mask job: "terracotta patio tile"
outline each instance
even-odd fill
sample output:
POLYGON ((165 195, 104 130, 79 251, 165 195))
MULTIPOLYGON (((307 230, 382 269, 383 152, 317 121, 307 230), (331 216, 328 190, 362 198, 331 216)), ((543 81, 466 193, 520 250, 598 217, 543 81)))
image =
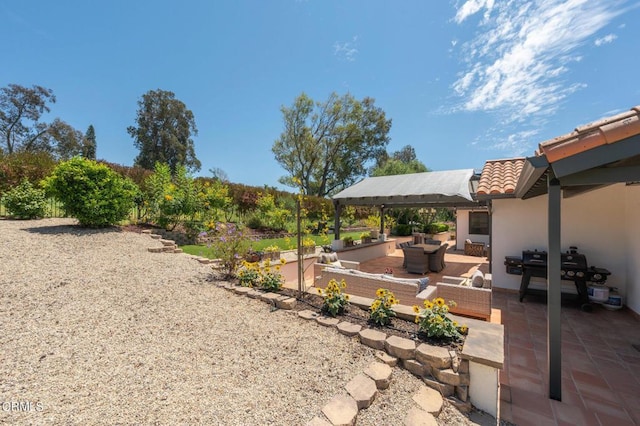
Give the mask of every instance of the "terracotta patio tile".
MULTIPOLYGON (((521 388, 513 386, 511 388, 512 404, 514 407, 518 407, 538 414, 549 418, 553 418, 553 413, 550 400, 546 394, 547 393, 540 393, 531 391, 531 388, 521 388)), ((517 414, 514 410, 514 416, 517 414)))
POLYGON ((594 413, 582 406, 573 405, 564 401, 564 392, 563 394, 563 401, 559 401, 551 400, 552 409, 559 424, 564 423, 574 425, 590 425, 599 426, 599 422, 594 413))
POLYGON ((604 413, 596 412, 596 416, 600 422, 600 425, 605 426, 613 425, 618 426, 634 426, 638 424, 632 418, 628 416, 628 419, 624 419, 616 416, 609 415, 604 413))
POLYGON ((549 426, 557 424, 552 413, 549 415, 543 415, 534 409, 526 409, 519 406, 512 405, 511 409, 512 413, 512 422, 519 426, 549 426))
MULTIPOLYGON (((601 414, 607 417, 613 417, 625 422, 631 422, 631 418, 627 411, 621 405, 603 400, 596 397, 587 396, 583 395, 583 400, 586 407, 597 414, 601 414)), ((610 424, 619 424, 615 422, 610 424)))

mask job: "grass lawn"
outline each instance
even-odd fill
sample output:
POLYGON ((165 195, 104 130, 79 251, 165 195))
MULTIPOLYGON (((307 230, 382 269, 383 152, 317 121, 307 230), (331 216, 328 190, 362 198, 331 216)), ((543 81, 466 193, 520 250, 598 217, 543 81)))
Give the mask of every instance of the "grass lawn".
MULTIPOLYGON (((295 249, 297 246, 296 236, 291 238, 281 238, 265 239, 252 242, 252 248, 256 251, 263 251, 267 246, 277 245, 281 251, 295 249)), ((179 247, 185 252, 189 254, 211 258, 217 257, 213 251, 213 249, 204 245, 187 245, 179 247)), ((333 238, 333 234, 327 235, 309 235, 308 237, 313 238, 317 246, 326 245, 330 245, 333 238)), ((350 236, 355 240, 360 238, 361 232, 347 232, 345 233, 341 233, 341 237, 350 236)))

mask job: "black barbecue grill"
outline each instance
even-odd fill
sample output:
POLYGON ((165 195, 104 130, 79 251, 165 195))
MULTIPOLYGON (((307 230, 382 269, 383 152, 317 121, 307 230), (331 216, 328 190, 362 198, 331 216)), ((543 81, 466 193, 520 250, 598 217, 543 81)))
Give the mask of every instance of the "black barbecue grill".
MULTIPOLYGON (((585 311, 590 308, 586 282, 591 282, 603 284, 611 273, 604 268, 588 267, 586 256, 577 252, 577 247, 571 247, 569 252, 561 254, 561 280, 567 280, 574 281, 578 295, 578 299, 585 311)), ((547 252, 534 250, 523 250, 522 257, 510 256, 505 257, 506 272, 510 274, 522 275, 520 290, 520 302, 529 293, 533 293, 532 289, 528 289, 531 277, 547 278, 547 252)))

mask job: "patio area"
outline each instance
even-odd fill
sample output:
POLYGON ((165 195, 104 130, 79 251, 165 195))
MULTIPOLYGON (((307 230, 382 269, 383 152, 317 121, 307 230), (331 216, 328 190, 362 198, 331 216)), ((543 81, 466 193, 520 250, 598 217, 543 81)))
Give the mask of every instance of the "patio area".
MULTIPOLYGON (((562 402, 548 399, 547 340, 546 334, 547 316, 545 299, 528 296, 521 304, 516 293, 494 288, 492 322, 503 323, 505 334, 505 368, 500 372, 501 394, 500 411, 502 419, 521 425, 640 425, 640 318, 629 310, 609 311, 596 305, 591 313, 583 312, 569 300, 562 305, 562 402)), ((469 276, 477 269, 488 272, 487 258, 466 256, 459 251, 449 249, 445 256, 446 268, 440 273, 429 273, 430 282, 435 284, 442 275, 469 276)), ((368 272, 382 273, 387 268, 392 268, 395 277, 418 277, 402 269, 403 254, 399 249, 390 255, 362 263, 361 269, 368 272)))

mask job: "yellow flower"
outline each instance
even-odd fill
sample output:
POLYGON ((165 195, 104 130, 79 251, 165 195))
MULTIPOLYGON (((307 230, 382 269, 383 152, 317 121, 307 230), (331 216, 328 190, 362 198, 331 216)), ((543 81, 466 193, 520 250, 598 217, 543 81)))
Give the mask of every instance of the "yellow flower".
POLYGON ((382 297, 384 293, 384 290, 380 288, 376 291, 376 296, 378 297, 382 297))
POLYGON ((424 305, 426 309, 432 309, 434 305, 433 304, 433 303, 427 300, 425 300, 424 305))
POLYGON ((347 300, 348 301, 350 296, 347 294, 345 296, 345 300, 347 300))
POLYGON ((346 283, 344 279, 341 281, 341 288, 344 288, 342 289, 346 288, 346 283))
POLYGON ((171 201, 173 198, 174 197, 169 194, 166 194, 165 197, 164 197, 166 201, 171 201))
POLYGON ((318 294, 322 294, 322 289, 320 288, 317 289, 318 294))
POLYGON ((285 263, 286 265, 286 260, 283 258, 281 258, 280 261, 280 263, 284 265, 285 263))
POLYGON ((452 323, 454 327, 458 327, 458 325, 457 321, 454 320, 452 323))
POLYGON ((417 314, 418 313, 420 312, 420 308, 416 305, 414 305, 413 308, 413 312, 417 314))
POLYGON ((445 305, 445 300, 442 298, 439 297, 435 299, 434 302, 436 305, 441 306, 445 305))
POLYGON ((466 334, 468 330, 467 326, 464 326, 464 325, 460 327, 460 332, 464 334, 466 334))

